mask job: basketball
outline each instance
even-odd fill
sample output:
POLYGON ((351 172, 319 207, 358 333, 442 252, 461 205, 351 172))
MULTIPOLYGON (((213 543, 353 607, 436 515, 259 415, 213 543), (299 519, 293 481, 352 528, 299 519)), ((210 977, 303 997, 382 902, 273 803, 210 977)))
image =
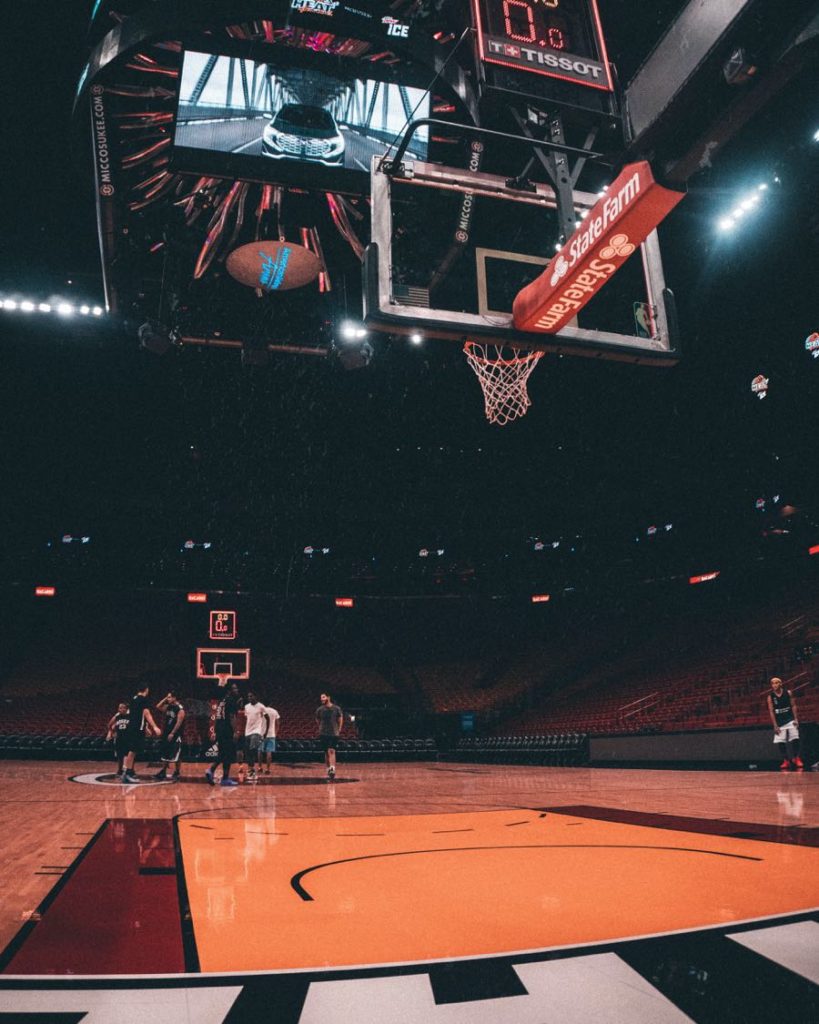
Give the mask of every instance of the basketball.
POLYGON ((267 241, 245 243, 227 256, 226 266, 230 275, 241 284, 269 292, 281 292, 303 287, 317 278, 320 268, 319 258, 311 251, 300 245, 284 241, 267 241))

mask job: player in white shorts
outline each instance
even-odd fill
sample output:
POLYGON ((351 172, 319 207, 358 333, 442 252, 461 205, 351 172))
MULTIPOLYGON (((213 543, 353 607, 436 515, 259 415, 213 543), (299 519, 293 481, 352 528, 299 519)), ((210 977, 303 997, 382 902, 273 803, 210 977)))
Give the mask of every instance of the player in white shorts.
POLYGON ((800 755, 799 732, 796 701, 791 691, 785 688, 781 678, 773 677, 770 682, 771 692, 766 696, 769 713, 774 730, 774 743, 781 746, 784 758, 779 768, 784 771, 792 768, 801 771, 804 766, 800 755))

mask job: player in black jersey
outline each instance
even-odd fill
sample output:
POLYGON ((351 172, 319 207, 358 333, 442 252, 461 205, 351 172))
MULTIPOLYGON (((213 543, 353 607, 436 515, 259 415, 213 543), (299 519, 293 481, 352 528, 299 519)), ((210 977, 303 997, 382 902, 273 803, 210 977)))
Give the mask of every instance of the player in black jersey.
MULTIPOLYGON (((217 702, 215 717, 215 738, 219 753, 219 759, 223 769, 221 785, 226 787, 239 785, 236 780, 230 778, 230 768, 236 760, 238 729, 238 715, 242 708, 243 703, 238 686, 234 681, 228 688, 229 676, 220 677, 211 695, 217 702)), ((210 767, 205 774, 208 784, 215 785, 214 768, 210 767)))
POLYGON ((180 765, 182 745, 182 729, 186 713, 175 692, 171 690, 157 705, 157 710, 164 715, 160 745, 160 757, 164 765, 156 775, 157 779, 167 779, 167 770, 169 765, 173 765, 172 779, 180 778, 180 765))
POLYGON ((127 752, 123 762, 124 768, 122 779, 123 783, 133 784, 139 781, 134 772, 134 764, 137 757, 142 751, 145 731, 149 729, 155 736, 160 737, 161 733, 154 720, 148 705, 149 688, 146 684, 131 699, 129 707, 130 712, 128 728, 123 731, 123 745, 127 752))
POLYGON ((768 710, 774 730, 774 743, 782 746, 785 757, 780 766, 781 770, 788 770, 792 767, 797 770, 803 770, 803 764, 800 754, 799 731, 796 701, 791 691, 785 688, 781 679, 774 676, 770 681, 771 691, 767 697, 768 710))
POLYGON ((130 721, 129 708, 127 702, 120 702, 116 714, 109 720, 106 738, 106 742, 114 741, 114 752, 117 763, 117 776, 121 776, 123 772, 123 763, 128 751, 126 744, 126 734, 130 721))

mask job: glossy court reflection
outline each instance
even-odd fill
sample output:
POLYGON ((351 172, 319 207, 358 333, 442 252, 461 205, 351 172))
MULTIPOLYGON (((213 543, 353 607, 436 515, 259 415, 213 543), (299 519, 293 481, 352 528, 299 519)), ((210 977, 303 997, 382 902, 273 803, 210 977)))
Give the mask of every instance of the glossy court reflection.
POLYGON ((205 971, 262 970, 393 963, 505 954, 697 929, 810 910, 819 906, 819 849, 569 814, 531 810, 456 814, 310 819, 180 819, 178 826, 188 897, 200 967, 205 971))

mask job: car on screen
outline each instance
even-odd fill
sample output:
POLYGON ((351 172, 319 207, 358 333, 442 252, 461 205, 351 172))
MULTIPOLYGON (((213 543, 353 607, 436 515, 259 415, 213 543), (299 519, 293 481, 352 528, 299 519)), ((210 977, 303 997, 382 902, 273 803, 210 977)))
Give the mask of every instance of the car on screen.
POLYGON ((333 116, 326 110, 318 106, 303 104, 285 104, 274 116, 263 132, 262 154, 275 159, 287 158, 321 163, 330 166, 343 165, 345 146, 345 141, 333 116))

